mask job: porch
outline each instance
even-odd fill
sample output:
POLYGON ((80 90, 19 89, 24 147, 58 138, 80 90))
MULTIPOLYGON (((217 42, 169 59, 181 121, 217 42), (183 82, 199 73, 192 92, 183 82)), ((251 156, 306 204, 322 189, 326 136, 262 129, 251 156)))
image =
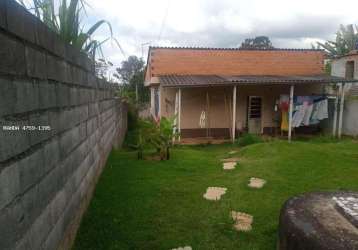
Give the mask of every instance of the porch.
MULTIPOLYGON (((289 141, 294 130, 292 126, 293 102, 293 96, 318 96, 323 94, 325 85, 332 83, 344 83, 345 79, 336 77, 322 76, 250 76, 243 77, 193 76, 172 76, 160 76, 160 97, 159 112, 161 116, 170 117, 177 116, 176 122, 178 130, 184 143, 193 139, 211 142, 218 140, 234 140, 240 132, 246 132, 260 134, 287 135, 289 141), (288 117, 288 129, 283 133, 280 128, 281 122, 281 112, 278 106, 281 95, 288 95, 290 101, 288 117)), ((338 99, 337 97, 333 114, 335 123, 334 133, 338 130, 338 135, 340 135, 341 122, 340 118, 343 108, 338 116, 338 99)))

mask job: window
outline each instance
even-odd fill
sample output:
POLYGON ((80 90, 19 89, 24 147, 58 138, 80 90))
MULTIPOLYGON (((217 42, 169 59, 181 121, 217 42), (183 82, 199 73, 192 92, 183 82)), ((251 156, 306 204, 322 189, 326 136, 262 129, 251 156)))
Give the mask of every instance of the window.
POLYGON ((248 112, 249 119, 257 118, 261 118, 261 97, 251 96, 249 98, 249 114, 248 112))

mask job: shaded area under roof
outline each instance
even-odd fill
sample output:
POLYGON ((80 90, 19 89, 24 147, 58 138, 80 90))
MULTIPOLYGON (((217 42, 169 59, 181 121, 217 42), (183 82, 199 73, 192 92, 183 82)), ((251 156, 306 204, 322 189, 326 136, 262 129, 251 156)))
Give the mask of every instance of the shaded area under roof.
POLYGON ((194 87, 217 86, 244 85, 263 85, 286 84, 325 84, 347 82, 358 82, 358 80, 349 80, 344 78, 332 76, 324 75, 298 76, 267 76, 261 75, 239 76, 230 76, 208 75, 164 75, 159 76, 160 84, 164 87, 194 87))

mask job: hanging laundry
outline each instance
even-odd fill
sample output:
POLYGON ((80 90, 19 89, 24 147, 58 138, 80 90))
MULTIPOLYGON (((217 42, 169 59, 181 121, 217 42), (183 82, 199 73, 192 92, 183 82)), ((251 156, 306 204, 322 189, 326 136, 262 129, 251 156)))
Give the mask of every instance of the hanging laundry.
POLYGON ((319 108, 318 110, 317 119, 320 120, 327 119, 328 117, 328 101, 329 100, 325 99, 321 101, 320 102, 319 108))
MULTIPOLYGON (((295 96, 293 101, 294 105, 293 107, 292 122, 292 126, 293 128, 302 126, 306 126, 318 124, 322 120, 328 118, 328 101, 326 97, 320 96, 295 96)), ((285 95, 280 95, 280 107, 282 115, 281 129, 287 131, 288 127, 288 114, 287 112, 289 108, 289 97, 285 95), (287 129, 286 126, 286 119, 287 121, 287 129)))
POLYGON ((288 121, 288 112, 286 111, 282 111, 281 117, 282 115, 281 122, 281 130, 284 131, 288 131, 288 126, 289 128, 288 121))
POLYGON ((310 120, 313 108, 313 103, 309 104, 306 105, 305 113, 303 118, 302 123, 305 126, 309 126, 310 124, 310 120))
POLYGON ((289 127, 288 123, 288 119, 289 101, 289 96, 287 95, 282 95, 280 96, 279 107, 281 111, 281 130, 284 131, 288 131, 288 127, 289 127))
POLYGON ((305 109, 306 109, 304 105, 302 104, 303 105, 295 106, 293 115, 292 120, 292 127, 299 127, 303 120, 305 113, 305 109))

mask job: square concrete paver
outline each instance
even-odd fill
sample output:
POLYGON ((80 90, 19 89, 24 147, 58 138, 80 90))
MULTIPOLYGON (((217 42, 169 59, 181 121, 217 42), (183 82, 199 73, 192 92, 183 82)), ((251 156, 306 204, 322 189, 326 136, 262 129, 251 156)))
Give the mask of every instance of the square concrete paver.
POLYGON ((234 221, 235 222, 234 227, 237 231, 249 231, 252 229, 253 217, 254 216, 245 213, 233 211, 231 211, 231 216, 234 221))
POLYGON ((174 248, 171 250, 192 250, 192 247, 190 246, 186 246, 182 247, 174 248))
POLYGON ((252 188, 256 188, 260 189, 261 188, 265 185, 266 181, 266 180, 258 178, 252 177, 251 179, 250 177, 250 181, 248 185, 248 186, 252 188))
POLYGON ((235 167, 237 163, 235 162, 224 162, 223 165, 223 169, 226 170, 230 170, 235 169, 235 167))
POLYGON ((208 200, 212 200, 216 201, 221 199, 221 196, 225 194, 227 189, 228 188, 218 187, 208 187, 206 192, 203 196, 204 198, 208 200))

